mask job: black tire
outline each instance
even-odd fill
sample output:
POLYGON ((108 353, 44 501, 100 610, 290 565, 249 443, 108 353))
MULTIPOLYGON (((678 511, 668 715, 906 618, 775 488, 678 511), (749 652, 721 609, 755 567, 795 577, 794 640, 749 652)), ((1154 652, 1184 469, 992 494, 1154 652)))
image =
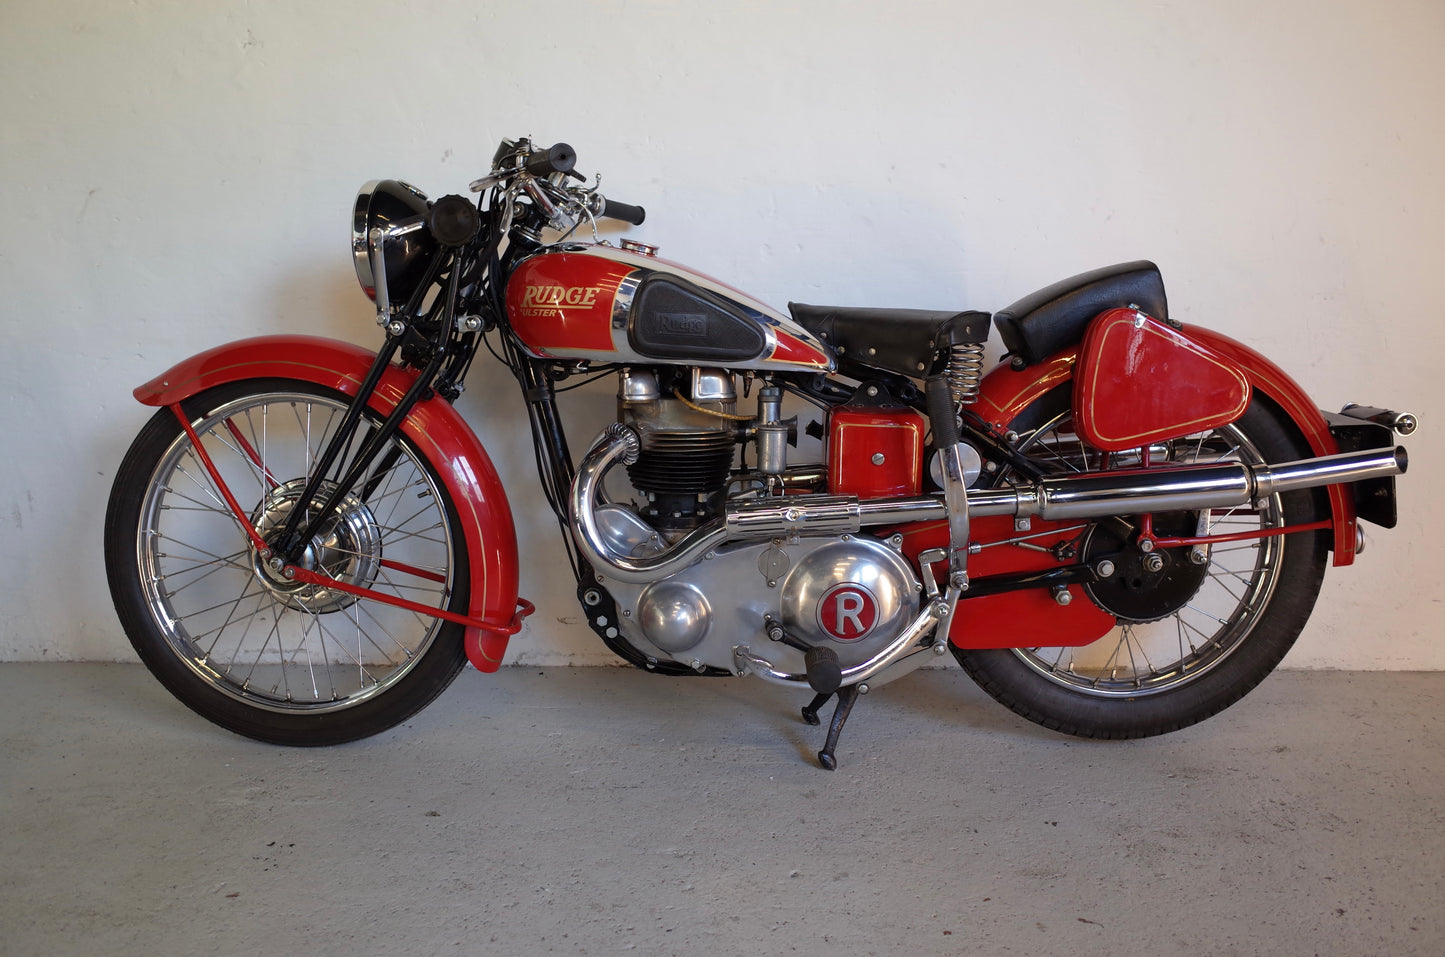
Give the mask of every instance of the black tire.
MULTIPOLYGON (((1330 532, 1318 530, 1212 547, 1206 564, 1188 571, 1188 548, 1163 552, 1173 576, 1168 591, 1149 595, 1150 578, 1143 574, 1089 596, 1117 618, 1122 605, 1127 613, 1110 633, 1082 649, 1044 647, 953 651, 963 668, 992 697, 1022 716, 1053 730, 1082 737, 1108 739, 1146 737, 1183 728, 1218 713, 1251 691, 1283 658, 1309 618, 1325 573, 1330 532)), ((1313 454, 1288 418, 1266 398, 1256 396, 1243 416, 1231 426, 1171 444, 1170 454, 1178 461, 1286 462, 1313 454)), ((1088 448, 1073 434, 1069 408, 1071 385, 1063 385, 1033 404, 1010 427, 1020 435, 1019 447, 1052 472, 1100 469, 1104 454, 1088 448)), ((1318 491, 1297 491, 1267 499, 1263 508, 1245 507, 1207 518, 1227 531, 1312 522, 1328 516, 1328 505, 1318 491)), ((1199 512, 1155 517, 1191 534, 1199 512)), ((1111 548, 1121 543, 1119 524, 1094 523, 1087 535, 1112 535, 1111 548)))
MULTIPOLYGON (((112 598, 124 629, 144 664, 181 702, 216 724, 257 740, 297 746, 333 745, 379 733, 414 715, 447 687, 465 663, 461 626, 335 590, 295 584, 271 573, 224 504, 174 413, 163 408, 141 430, 118 470, 105 519, 105 557, 112 598)), ((307 559, 336 579, 465 614, 468 595, 467 555, 458 515, 435 468, 405 437, 394 436, 352 494, 343 499, 338 519, 313 540, 307 559)), ((192 426, 243 511, 264 529, 279 527, 349 401, 342 393, 299 381, 271 379, 241 381, 204 392, 184 404, 192 426)))

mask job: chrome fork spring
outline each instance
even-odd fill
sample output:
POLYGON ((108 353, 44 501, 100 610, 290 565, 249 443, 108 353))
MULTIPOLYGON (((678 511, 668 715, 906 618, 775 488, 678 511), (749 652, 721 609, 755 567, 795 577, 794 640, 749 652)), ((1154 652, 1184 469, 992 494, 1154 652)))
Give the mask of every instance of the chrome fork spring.
POLYGON ((985 347, 983 343, 957 344, 951 346, 945 375, 954 401, 962 405, 973 404, 977 399, 983 372, 985 347))

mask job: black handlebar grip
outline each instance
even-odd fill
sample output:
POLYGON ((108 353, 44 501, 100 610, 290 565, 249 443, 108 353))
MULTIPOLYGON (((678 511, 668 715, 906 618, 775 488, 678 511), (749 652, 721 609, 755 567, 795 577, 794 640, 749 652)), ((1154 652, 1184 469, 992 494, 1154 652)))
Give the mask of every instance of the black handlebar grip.
POLYGON ((617 202, 612 200, 605 200, 601 216, 616 219, 638 226, 642 225, 645 219, 645 209, 640 206, 617 202))
POLYGON ((555 173, 570 173, 576 164, 576 152, 566 143, 557 143, 543 152, 534 153, 524 164, 524 169, 535 176, 545 176, 555 173))

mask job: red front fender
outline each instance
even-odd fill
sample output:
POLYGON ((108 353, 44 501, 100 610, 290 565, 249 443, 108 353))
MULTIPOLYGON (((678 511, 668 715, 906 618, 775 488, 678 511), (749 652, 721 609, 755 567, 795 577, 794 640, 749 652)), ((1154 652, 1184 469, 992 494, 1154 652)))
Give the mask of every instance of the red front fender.
MULTIPOLYGON (((417 403, 400 428, 435 468, 458 510, 470 559, 470 593, 468 617, 503 626, 515 620, 518 592, 518 564, 515 531, 508 501, 490 458, 467 424, 450 404, 436 397, 417 403)), ((219 346, 186 359, 133 391, 137 400, 149 406, 173 406, 209 388, 249 378, 286 378, 304 381, 354 395, 375 359, 375 353, 345 342, 317 337, 287 335, 252 338, 219 346)), ((468 626, 465 645, 470 661, 482 671, 495 671, 501 663, 508 635, 468 626)), ((393 365, 385 371, 369 405, 383 417, 392 410, 414 380, 416 374, 393 365)))
MULTIPOLYGON (((1233 363, 1245 377, 1253 390, 1268 397, 1292 420, 1316 456, 1330 455, 1341 451, 1319 409, 1303 389, 1272 361, 1227 336, 1196 326, 1184 326, 1183 334, 1233 363)), ((989 423, 1003 429, 1029 405, 1060 384, 1070 381, 1079 356, 1077 344, 1039 363, 1017 371, 1007 364, 1001 364, 984 377, 976 410, 989 423)), ((1326 487, 1333 520, 1333 563, 1338 566, 1352 564, 1355 555, 1357 519, 1353 499, 1345 486, 1334 485, 1326 487)))

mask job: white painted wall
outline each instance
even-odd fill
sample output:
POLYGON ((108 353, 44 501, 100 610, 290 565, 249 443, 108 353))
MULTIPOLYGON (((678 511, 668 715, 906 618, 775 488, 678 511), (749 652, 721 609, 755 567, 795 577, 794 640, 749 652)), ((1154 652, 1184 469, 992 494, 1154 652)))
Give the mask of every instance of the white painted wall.
MULTIPOLYGON (((352 193, 366 178, 401 175, 435 195, 463 189, 506 134, 572 142, 586 171, 602 170, 609 194, 649 208, 639 237, 776 305, 791 299, 938 308, 996 308, 1056 278, 1109 262, 1148 256, 1163 267, 1175 316, 1216 327, 1278 359, 1324 406, 1359 400, 1415 410, 1424 421, 1400 495, 1406 526, 1378 534, 1357 567, 1331 572, 1318 612, 1289 661, 1297 667, 1445 668, 1440 580, 1428 542, 1445 540, 1445 508, 1431 491, 1445 472, 1441 369, 1445 324, 1445 7, 1436 0, 840 3, 484 2, 343 3, 8 0, 0 10, 0 138, 6 214, 0 234, 0 321, 6 346, 0 486, 0 659, 128 659, 131 653, 109 607, 100 552, 103 509, 116 464, 147 414, 128 391, 179 358, 228 338, 296 330, 376 343, 369 305, 357 291, 345 245, 352 193)), ((552 524, 531 477, 531 456, 511 381, 480 361, 463 404, 513 492, 524 556, 523 587, 541 609, 513 652, 532 662, 609 660, 577 617, 552 524)))

